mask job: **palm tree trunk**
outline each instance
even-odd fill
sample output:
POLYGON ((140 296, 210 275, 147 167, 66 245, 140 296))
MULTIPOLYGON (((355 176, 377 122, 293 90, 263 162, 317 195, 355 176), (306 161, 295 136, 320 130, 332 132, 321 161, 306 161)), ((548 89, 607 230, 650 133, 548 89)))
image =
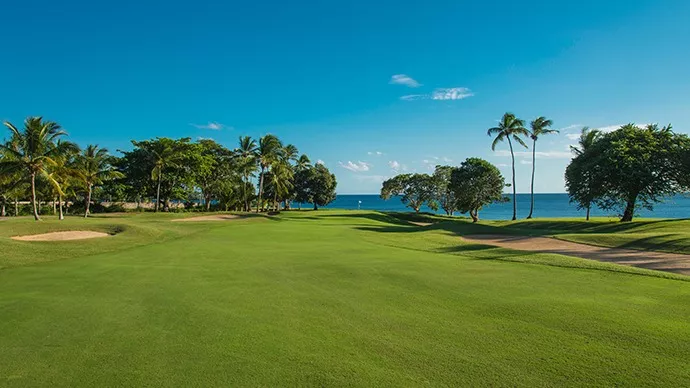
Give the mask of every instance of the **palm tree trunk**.
POLYGON ((6 217, 6 202, 5 198, 3 198, 1 207, 2 206, 0 214, 1 217, 6 217))
POLYGON ((512 220, 515 221, 517 217, 516 216, 517 209, 516 204, 516 197, 515 176, 515 164, 514 153, 511 140, 510 141, 510 137, 508 137, 508 141, 510 149, 512 162, 512 178, 513 200, 513 215, 512 220))
POLYGON ((87 218, 89 214, 90 205, 92 193, 92 185, 88 185, 88 190, 86 202, 85 207, 85 213, 84 218, 87 218))
POLYGON ((588 205, 586 209, 586 221, 589 221, 590 219, 590 207, 592 207, 588 205))
POLYGON ((256 214, 257 213, 259 213, 262 203, 263 188, 264 178, 264 173, 265 169, 263 165, 261 168, 260 178, 259 191, 256 214))
POLYGON ((63 208, 62 197, 60 194, 58 198, 59 216, 59 220, 64 220, 63 208))
POLYGON ((54 197, 52 204, 53 204, 53 208, 52 215, 55 215, 57 212, 57 207, 56 200, 54 197))
POLYGON ((14 202, 14 214, 16 218, 19 214, 18 207, 18 199, 19 198, 15 197, 14 202))
POLYGON ((155 208, 154 212, 158 212, 159 208, 160 198, 161 177, 161 173, 159 172, 158 180, 157 185, 157 191, 155 208))
POLYGON ((33 214, 36 221, 39 221, 40 219, 38 212, 36 200, 36 189, 35 178, 36 174, 35 173, 31 173, 31 193, 32 197, 31 198, 33 214))
POLYGON ((248 212, 250 211, 250 207, 248 202, 247 187, 247 182, 249 181, 249 177, 245 174, 243 177, 243 189, 244 205, 244 209, 247 213, 248 212))
POLYGON ((535 166, 536 162, 535 158, 536 150, 536 138, 533 142, 532 174, 531 181, 531 200, 530 211, 528 216, 527 219, 531 219, 533 214, 534 206, 534 188, 535 170, 535 166))

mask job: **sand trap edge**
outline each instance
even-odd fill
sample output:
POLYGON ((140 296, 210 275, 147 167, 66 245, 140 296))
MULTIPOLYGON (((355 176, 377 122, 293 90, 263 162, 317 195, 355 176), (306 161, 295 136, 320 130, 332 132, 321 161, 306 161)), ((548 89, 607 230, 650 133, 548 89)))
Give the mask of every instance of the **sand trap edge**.
POLYGON ((60 232, 55 232, 40 234, 30 235, 12 236, 11 239, 19 241, 67 241, 88 239, 106 237, 112 236, 110 234, 92 231, 62 231, 60 232))

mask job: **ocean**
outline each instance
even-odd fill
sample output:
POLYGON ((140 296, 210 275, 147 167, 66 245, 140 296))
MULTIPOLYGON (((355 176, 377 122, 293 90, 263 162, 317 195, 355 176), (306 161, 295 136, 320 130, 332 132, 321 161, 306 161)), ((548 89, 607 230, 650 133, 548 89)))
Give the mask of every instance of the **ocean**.
MULTIPOLYGON (((384 201, 377 194, 361 195, 337 195, 336 200, 324 208, 333 209, 357 209, 387 211, 413 211, 408 208, 396 197, 384 201)), ((567 194, 561 193, 559 194, 535 194, 535 210, 533 216, 540 218, 571 217, 580 217, 585 218, 585 210, 577 210, 576 205, 570 203, 567 194)), ((640 209, 636 217, 657 218, 690 218, 690 196, 680 195, 668 199, 661 203, 656 204, 653 211, 640 209)), ((512 218, 512 201, 507 203, 493 204, 485 207, 479 213, 480 219, 495 220, 508 219, 512 218)), ((529 214, 530 200, 530 194, 517 194, 518 218, 524 218, 529 214)), ((597 208, 591 210, 591 216, 596 217, 608 216, 613 217, 617 216, 616 212, 602 210, 597 208)), ((421 211, 434 212, 426 206, 421 211)), ((437 214, 444 214, 441 208, 437 214)))

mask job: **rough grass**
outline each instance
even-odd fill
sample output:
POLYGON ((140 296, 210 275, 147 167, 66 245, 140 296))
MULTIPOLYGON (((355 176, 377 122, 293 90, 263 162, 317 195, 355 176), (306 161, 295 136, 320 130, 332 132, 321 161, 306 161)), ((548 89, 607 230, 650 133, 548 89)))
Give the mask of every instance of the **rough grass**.
POLYGON ((101 386, 359 385, 534 386, 681 386, 690 381, 687 365, 690 306, 690 282, 645 275, 652 272, 554 255, 533 255, 461 242, 457 235, 495 228, 518 230, 499 225, 475 225, 462 221, 444 221, 426 228, 414 227, 391 215, 369 212, 292 212, 246 222, 171 223, 166 216, 142 215, 112 219, 69 219, 66 223, 13 220, 0 224, 0 257, 11 267, 0 272, 0 385, 101 386), (42 233, 63 228, 106 230, 114 225, 124 228, 118 235, 94 246, 90 240, 55 243, 21 243, 5 237, 22 232, 42 233))

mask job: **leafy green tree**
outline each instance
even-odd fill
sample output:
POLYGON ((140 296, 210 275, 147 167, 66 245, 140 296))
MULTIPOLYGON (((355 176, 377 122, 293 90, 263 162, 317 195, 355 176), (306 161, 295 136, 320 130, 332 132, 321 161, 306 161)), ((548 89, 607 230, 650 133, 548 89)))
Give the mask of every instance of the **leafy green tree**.
POLYGON ((529 131, 529 135, 533 142, 532 151, 532 171, 531 184, 530 211, 527 219, 532 219, 534 208, 534 184, 536 165, 536 144, 539 137, 550 134, 560 133, 558 132, 560 131, 548 128, 553 124, 552 120, 546 119, 543 115, 530 122, 531 131, 529 131))
POLYGON ((85 207, 84 218, 88 217, 90 210, 90 206, 94 187, 102 184, 106 181, 117 178, 123 177, 122 173, 116 170, 111 164, 111 158, 106 148, 99 148, 98 145, 88 145, 76 159, 76 168, 78 176, 86 191, 85 200, 85 207))
POLYGON ((380 196, 385 200, 389 199, 393 196, 400 196, 402 203, 411 208, 418 213, 425 203, 433 210, 437 210, 437 204, 435 201, 435 183, 433 177, 427 174, 400 174, 383 182, 380 196))
MULTIPOLYGON (((626 222, 632 220, 637 209, 641 207, 652 210, 653 204, 675 194, 687 191, 690 187, 682 177, 688 175, 680 155, 690 152, 690 141, 686 135, 674 134, 670 125, 660 128, 656 125, 650 125, 645 128, 640 128, 630 123, 615 131, 602 135, 591 147, 576 158, 580 168, 588 170, 587 181, 578 181, 583 175, 573 174, 571 166, 571 175, 566 177, 571 185, 589 186, 596 188, 596 204, 604 210, 622 210, 621 221, 626 222)), ((570 197, 579 203, 581 198, 575 195, 570 197)))
POLYGON ((309 169, 311 173, 310 183, 311 189, 311 202, 314 206, 314 210, 318 210, 318 206, 325 206, 335 200, 336 194, 337 181, 335 175, 331 173, 326 166, 317 163, 313 168, 309 169))
POLYGON ((453 167, 447 166, 436 166, 433 176, 435 188, 435 194, 436 200, 440 206, 446 213, 448 215, 452 215, 457 209, 457 201, 455 193, 450 184, 451 182, 451 174, 453 170, 453 167))
POLYGON ((485 160, 478 158, 468 158, 459 167, 452 170, 451 177, 450 188, 454 191, 457 205, 460 212, 469 214, 474 222, 479 221, 479 216, 478 212, 486 205, 496 202, 503 202, 508 199, 503 195, 503 190, 505 186, 505 181, 497 167, 485 160))
POLYGON ((257 151, 257 159, 260 167, 259 190, 257 212, 258 213, 263 206, 264 175, 269 168, 280 159, 283 153, 283 146, 279 139, 273 135, 269 134, 260 138, 257 151))
POLYGON ((206 211, 210 210, 211 201, 218 195, 218 189, 221 187, 220 182, 230 179, 234 173, 233 158, 232 152, 213 140, 205 139, 198 141, 197 147, 193 150, 198 153, 197 160, 197 165, 193 172, 195 176, 195 181, 201 190, 206 211))
POLYGON ((34 219, 40 220, 37 204, 36 189, 36 179, 38 175, 48 176, 47 168, 55 163, 54 159, 60 152, 56 145, 56 139, 66 134, 57 123, 43 120, 42 117, 30 117, 25 120, 23 130, 19 130, 9 122, 4 122, 5 126, 11 131, 12 137, 10 141, 0 146, 5 156, 0 165, 0 172, 11 173, 22 171, 29 176, 31 191, 31 200, 34 219))
POLYGON ((565 171, 565 180, 566 190, 570 198, 570 202, 576 203, 578 210, 586 209, 586 220, 590 219, 591 208, 595 201, 599 195, 599 189, 604 185, 594 180, 597 175, 596 171, 599 167, 596 162, 596 158, 588 157, 583 155, 592 148, 601 135, 600 131, 591 129, 584 127, 581 132, 577 146, 571 146, 571 151, 576 155, 567 167, 565 171))
POLYGON ((512 169, 513 208, 513 213, 512 220, 517 220, 516 194, 515 173, 515 162, 514 151, 512 141, 516 142, 523 147, 528 148, 521 136, 528 136, 528 131, 524 126, 525 124, 523 120, 519 119, 512 113, 505 113, 498 125, 487 130, 488 136, 495 136, 491 146, 492 150, 495 150, 497 144, 507 139, 511 153, 512 169))

